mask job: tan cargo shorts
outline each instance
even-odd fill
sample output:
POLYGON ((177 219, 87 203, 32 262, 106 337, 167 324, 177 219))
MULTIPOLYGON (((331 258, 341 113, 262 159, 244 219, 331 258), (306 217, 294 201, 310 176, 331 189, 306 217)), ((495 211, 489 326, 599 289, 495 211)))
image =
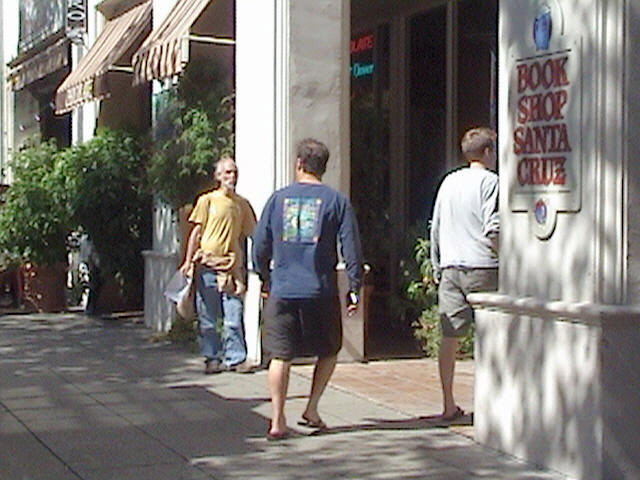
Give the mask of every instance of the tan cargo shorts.
POLYGON ((445 337, 460 337, 465 335, 467 330, 474 320, 474 312, 467 300, 467 295, 476 292, 497 290, 498 284, 498 268, 471 268, 471 269, 452 267, 443 269, 438 291, 439 310, 442 334, 445 337))

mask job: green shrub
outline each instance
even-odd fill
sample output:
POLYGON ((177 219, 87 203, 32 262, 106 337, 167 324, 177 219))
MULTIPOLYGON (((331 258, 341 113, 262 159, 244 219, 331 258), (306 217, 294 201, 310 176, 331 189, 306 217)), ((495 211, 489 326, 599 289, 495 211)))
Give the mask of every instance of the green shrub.
MULTIPOLYGON (((406 297, 421 311, 413 324, 415 337, 420 341, 423 350, 428 357, 437 357, 440 345, 441 334, 437 302, 437 285, 434 279, 433 270, 430 258, 430 242, 425 238, 418 236, 415 241, 412 260, 408 262, 409 266, 405 270, 410 280, 405 285, 406 297)), ((457 358, 473 358, 474 338, 473 326, 461 340, 457 358)))
POLYGON ((196 352, 198 348, 197 341, 198 336, 197 327, 197 323, 193 320, 186 320, 179 316, 177 316, 168 332, 157 332, 152 335, 149 340, 152 342, 171 342, 185 346, 193 352, 196 352))
POLYGON ((175 343, 186 344, 195 347, 197 339, 197 331, 196 322, 192 320, 186 320, 179 316, 178 315, 167 334, 167 339, 175 343))
POLYGON ((15 257, 19 257, 24 261, 28 260, 38 265, 52 265, 66 260, 66 236, 71 227, 71 216, 66 204, 60 201, 65 195, 63 186, 58 181, 54 173, 58 154, 58 149, 54 140, 32 145, 16 153, 11 163, 14 180, 5 195, 5 202, 0 209, 0 249, 15 257))
POLYGON ((145 164, 143 150, 133 137, 123 132, 100 131, 91 141, 59 151, 53 140, 33 145, 17 153, 11 164, 15 181, 6 192, 5 203, 0 209, 0 251, 40 265, 49 265, 66 261, 67 248, 66 241, 70 232, 79 228, 90 235, 101 261, 101 268, 106 276, 112 276, 132 295, 142 295, 143 262, 141 251, 149 246, 151 235, 151 199, 145 184, 145 164))
POLYGON ((229 86, 221 79, 220 69, 214 62, 190 62, 177 87, 159 94, 158 100, 158 124, 156 130, 156 140, 148 167, 148 181, 153 192, 175 209, 192 202, 201 193, 212 188, 212 176, 216 162, 224 153, 233 156, 235 143, 234 132, 234 97, 229 86))
POLYGON ((104 276, 115 278, 120 288, 127 292, 127 297, 134 297, 142 295, 144 269, 141 251, 150 247, 151 231, 151 197, 146 186, 144 150, 134 137, 123 132, 101 130, 88 142, 64 150, 59 153, 55 171, 59 183, 64 185, 64 198, 60 199, 67 205, 73 222, 90 236, 100 260, 100 268, 104 276))
POLYGON ((20 266, 22 262, 22 257, 16 253, 5 249, 0 249, 0 272, 11 270, 20 266))

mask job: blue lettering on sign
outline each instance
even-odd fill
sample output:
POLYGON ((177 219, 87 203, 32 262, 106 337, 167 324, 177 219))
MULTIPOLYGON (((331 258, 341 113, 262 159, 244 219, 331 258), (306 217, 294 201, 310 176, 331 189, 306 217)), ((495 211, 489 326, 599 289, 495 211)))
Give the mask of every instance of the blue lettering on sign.
POLYGON ((375 67, 375 63, 360 64, 362 63, 353 63, 351 66, 351 73, 354 78, 359 78, 364 76, 373 75, 375 67))

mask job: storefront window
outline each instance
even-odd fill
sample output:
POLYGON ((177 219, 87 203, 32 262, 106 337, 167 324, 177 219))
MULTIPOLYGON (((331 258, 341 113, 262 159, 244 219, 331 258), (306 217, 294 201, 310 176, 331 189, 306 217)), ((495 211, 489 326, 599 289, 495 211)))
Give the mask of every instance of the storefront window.
POLYGON ((19 9, 19 51, 23 52, 29 49, 58 31, 64 28, 64 17, 66 10, 66 6, 64 0, 20 0, 19 9))
POLYGON ((457 139, 460 139, 467 129, 481 125, 486 125, 495 129, 497 125, 497 54, 496 50, 497 30, 497 0, 489 0, 481 2, 476 0, 464 0, 459 2, 458 9, 458 30, 457 95, 458 100, 457 115, 457 139))
POLYGON ((403 301, 398 301, 404 280, 403 259, 412 255, 416 235, 426 237, 438 186, 445 174, 458 163, 460 137, 471 126, 488 125, 495 128, 497 121, 497 56, 496 52, 497 22, 497 0, 415 0, 404 2, 385 0, 352 0, 352 9, 351 73, 351 196, 358 217, 366 260, 374 267, 369 279, 374 286, 369 312, 369 342, 375 343, 374 334, 385 349, 394 341, 399 345, 405 340, 404 348, 411 349, 411 312, 405 311, 403 301))
POLYGON ((409 66, 408 87, 409 91, 408 118, 408 163, 406 167, 408 190, 407 225, 416 225, 425 231, 427 220, 431 214, 433 201, 437 187, 445 167, 446 155, 447 121, 447 6, 441 6, 411 17, 409 25, 409 66))
POLYGON ((353 36, 351 43, 351 196, 357 215, 362 237, 365 259, 373 266, 377 277, 384 278, 388 269, 389 253, 391 246, 388 241, 390 228, 389 139, 390 118, 389 111, 389 28, 387 24, 353 36))

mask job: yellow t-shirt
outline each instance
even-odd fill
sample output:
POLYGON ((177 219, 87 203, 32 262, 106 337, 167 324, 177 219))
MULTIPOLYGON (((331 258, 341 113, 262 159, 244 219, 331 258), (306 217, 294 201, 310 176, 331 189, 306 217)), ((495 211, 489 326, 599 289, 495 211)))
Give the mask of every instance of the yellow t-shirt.
POLYGON ((219 189, 201 195, 197 200, 196 205, 189 218, 190 222, 202 225, 200 248, 205 252, 215 255, 224 255, 233 252, 241 258, 242 254, 240 240, 251 235, 256 224, 256 216, 249 202, 243 197, 234 193, 228 194, 219 189))

